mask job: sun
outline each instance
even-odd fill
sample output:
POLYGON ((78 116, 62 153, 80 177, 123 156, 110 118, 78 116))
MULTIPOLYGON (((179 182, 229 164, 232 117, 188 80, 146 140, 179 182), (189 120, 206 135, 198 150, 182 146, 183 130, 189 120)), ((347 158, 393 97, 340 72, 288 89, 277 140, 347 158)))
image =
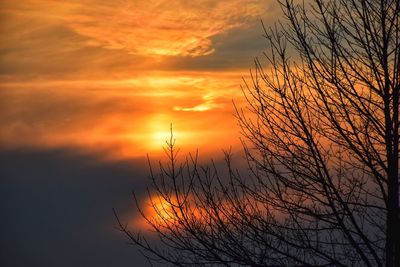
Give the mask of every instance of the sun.
POLYGON ((147 131, 146 142, 149 149, 154 151, 160 150, 167 145, 167 142, 171 142, 171 137, 173 142, 177 141, 179 144, 179 146, 183 145, 188 142, 189 142, 192 137, 193 133, 184 130, 182 125, 173 120, 172 116, 168 116, 165 114, 159 114, 150 119, 147 127, 147 131))
POLYGON ((170 140, 171 136, 171 131, 165 131, 159 130, 161 131, 155 131, 151 134, 151 138, 150 142, 152 147, 156 148, 160 148, 163 146, 170 140))

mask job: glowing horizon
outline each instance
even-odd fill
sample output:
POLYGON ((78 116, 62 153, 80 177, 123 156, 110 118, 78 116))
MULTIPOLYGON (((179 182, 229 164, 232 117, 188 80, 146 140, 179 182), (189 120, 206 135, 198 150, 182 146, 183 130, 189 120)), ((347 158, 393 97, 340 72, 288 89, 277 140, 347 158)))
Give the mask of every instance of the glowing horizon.
POLYGON ((96 0, 91 0, 84 4, 73 0, 58 2, 47 0, 26 0, 18 2, 7 1, 1 2, 0 11, 3 21, 0 31, 5 38, 0 44, 1 51, 0 94, 4 106, 0 113, 0 149, 47 149, 70 148, 77 151, 94 153, 107 160, 143 157, 148 153, 158 156, 169 134, 169 128, 172 123, 178 146, 187 151, 198 149, 208 156, 239 144, 239 130, 235 121, 232 100, 241 103, 243 99, 240 87, 243 76, 247 76, 252 60, 260 51, 263 44, 259 20, 273 9, 267 0, 223 1, 202 0, 197 2, 156 0, 147 2, 137 1, 119 1, 108 3, 96 0), (253 45, 252 40, 254 36, 259 38, 253 45))
POLYGON ((207 154, 220 151, 238 143, 238 130, 234 116, 232 100, 240 101, 242 92, 239 87, 240 81, 224 74, 218 75, 197 74, 198 76, 183 75, 178 77, 162 76, 148 76, 125 80, 91 81, 54 81, 23 83, 10 83, 3 87, 1 92, 10 101, 6 105, 6 111, 0 114, 3 126, 0 132, 0 139, 7 141, 1 144, 2 149, 22 148, 41 149, 72 148, 87 152, 104 153, 100 158, 111 159, 118 159, 140 157, 148 153, 158 156, 162 151, 162 147, 169 138, 171 123, 177 145, 187 151, 198 149, 207 154), (6 116, 16 116, 24 115, 8 121, 6 116), (46 99, 39 98, 33 102, 35 96, 46 96, 46 99), (140 91, 134 88, 140 86, 140 91))

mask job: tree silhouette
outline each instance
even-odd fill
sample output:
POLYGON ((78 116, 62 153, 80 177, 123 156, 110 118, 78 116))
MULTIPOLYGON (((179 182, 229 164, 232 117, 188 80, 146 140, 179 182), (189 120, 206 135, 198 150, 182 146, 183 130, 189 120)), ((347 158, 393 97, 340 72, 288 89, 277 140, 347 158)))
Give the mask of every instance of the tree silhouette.
POLYGON ((190 156, 182 163, 177 162, 173 136, 166 147, 169 164, 161 164, 158 175, 151 171, 152 187, 148 195, 152 197, 151 205, 158 216, 150 217, 138 206, 143 216, 155 232, 158 242, 152 243, 144 235, 133 233, 119 221, 119 228, 152 259, 181 266, 205 265, 296 266, 400 266, 399 160, 400 29, 400 0, 314 0, 306 4, 287 0, 280 2, 284 15, 284 21, 264 31, 269 49, 265 54, 267 64, 263 65, 257 58, 250 83, 245 83, 243 89, 247 102, 246 108, 237 107, 237 117, 240 124, 249 173, 242 174, 232 166, 230 153, 226 153, 227 173, 221 174, 214 165, 202 168, 197 162, 197 156, 190 156))

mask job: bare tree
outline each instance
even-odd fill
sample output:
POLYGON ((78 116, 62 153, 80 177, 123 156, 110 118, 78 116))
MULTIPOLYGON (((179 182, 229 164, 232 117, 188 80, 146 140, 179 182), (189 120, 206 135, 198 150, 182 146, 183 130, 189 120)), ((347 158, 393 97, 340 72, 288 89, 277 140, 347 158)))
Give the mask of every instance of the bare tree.
POLYGON ((150 217, 141 210, 143 216, 152 227, 159 243, 152 243, 143 235, 131 232, 120 222, 120 229, 151 258, 180 266, 194 265, 305 266, 400 266, 399 158, 400 29, 400 0, 314 0, 306 4, 287 0, 281 2, 285 21, 265 30, 269 48, 265 55, 268 65, 256 60, 250 84, 245 82, 244 91, 248 105, 243 109, 237 106, 237 116, 244 138, 243 142, 249 173, 241 174, 232 166, 230 153, 226 154, 227 171, 221 174, 214 165, 205 168, 198 165, 196 156, 189 156, 182 164, 177 161, 172 136, 167 148, 169 164, 160 164, 160 174, 151 173, 153 186, 148 195, 156 199, 151 203, 158 216, 150 217))

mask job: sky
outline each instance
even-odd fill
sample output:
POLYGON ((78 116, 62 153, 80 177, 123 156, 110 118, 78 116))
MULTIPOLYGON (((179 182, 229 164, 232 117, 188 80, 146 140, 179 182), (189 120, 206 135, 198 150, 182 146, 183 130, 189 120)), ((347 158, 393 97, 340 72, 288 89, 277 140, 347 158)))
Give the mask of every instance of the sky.
POLYGON ((233 101, 239 106, 245 105, 240 87, 248 76, 255 57, 259 57, 265 49, 261 20, 268 26, 275 22, 280 11, 273 0, 232 0, 228 1, 206 0, 187 1, 181 0, 121 0, 112 1, 96 0, 76 1, 27 0, 13 1, 0 0, 0 164, 1 231, 0 260, 6 266, 130 266, 143 262, 143 258, 134 247, 128 246, 124 237, 114 229, 115 223, 111 208, 116 208, 123 218, 134 223, 135 212, 130 191, 134 190, 142 196, 148 182, 147 154, 156 162, 162 155, 162 148, 169 136, 171 127, 182 154, 198 150, 202 158, 220 160, 223 149, 240 150, 239 130, 234 115, 233 101))

